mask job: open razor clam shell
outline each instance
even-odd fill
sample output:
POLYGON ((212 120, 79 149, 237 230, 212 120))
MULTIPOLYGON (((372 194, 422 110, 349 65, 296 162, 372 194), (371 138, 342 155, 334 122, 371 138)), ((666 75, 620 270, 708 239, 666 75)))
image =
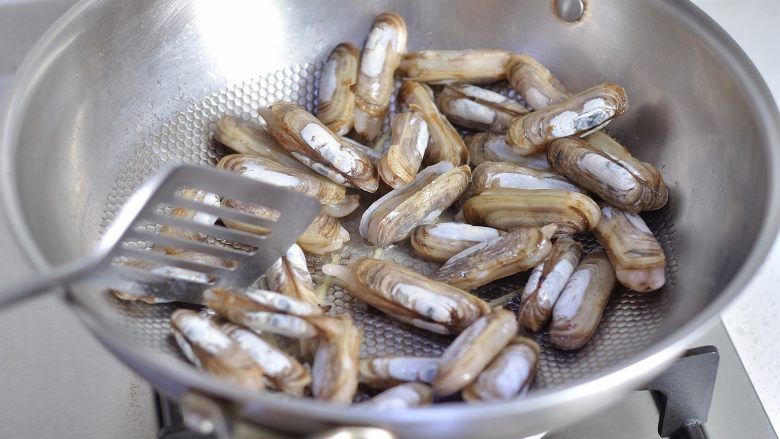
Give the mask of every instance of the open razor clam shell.
POLYGON ((483 162, 472 171, 472 181, 463 198, 467 199, 483 192, 487 189, 496 188, 505 188, 535 190, 540 189, 557 189, 583 193, 585 191, 563 177, 551 171, 544 171, 504 162, 483 162))
POLYGON ((361 236, 377 246, 384 246, 406 239, 416 226, 432 222, 458 198, 467 188, 471 175, 470 168, 466 166, 454 167, 450 162, 440 162, 421 171, 412 182, 391 191, 368 207, 361 218, 360 231, 361 236))
POLYGON ((332 265, 323 266, 323 270, 326 274, 337 277, 344 283, 349 294, 397 319, 417 327, 441 334, 459 333, 478 318, 492 311, 490 306, 479 298, 452 286, 432 280, 425 276, 392 262, 378 259, 363 258, 354 261, 347 267, 332 265))
POLYGON ((541 189, 535 190, 504 188, 490 188, 467 200, 463 208, 465 219, 471 224, 488 226, 503 230, 511 230, 518 227, 538 227, 553 223, 558 226, 555 236, 559 237, 591 230, 599 223, 601 213, 597 203, 587 196, 581 193, 556 189, 541 189))
POLYGON ((467 386, 476 379, 485 368, 515 336, 518 328, 514 313, 502 308, 477 320, 457 337, 447 348, 441 356, 441 361, 436 377, 433 382, 433 387, 435 395, 444 396, 452 394, 467 386))
POLYGON ((520 309, 518 313, 518 322, 520 327, 535 332, 539 332, 552 315, 552 310, 560 294, 579 263, 583 249, 581 244, 568 237, 562 237, 555 241, 551 252, 547 259, 533 270, 523 290, 520 309))
POLYGON ((592 337, 598 328, 601 317, 615 285, 615 274, 606 254, 600 251, 587 254, 580 263, 555 304, 549 331, 549 336, 552 344, 556 347, 563 350, 572 350, 582 348, 592 337))
POLYGON ((218 168, 224 169, 252 179, 273 185, 287 188, 308 195, 323 204, 330 204, 342 202, 346 194, 346 189, 342 186, 332 182, 318 175, 308 172, 295 169, 270 159, 263 157, 244 154, 233 154, 223 157, 217 164, 218 168))
POLYGON ((642 218, 637 214, 620 210, 603 202, 602 207, 602 219, 594 231, 594 235, 606 251, 615 270, 618 281, 624 286, 634 291, 645 292, 657 290, 665 284, 665 276, 666 258, 662 248, 642 218))
POLYGON ((335 218, 342 218, 349 215, 357 209, 360 205, 360 195, 354 194, 348 194, 340 203, 329 204, 323 205, 321 211, 322 214, 335 218))
POLYGON ((382 151, 373 147, 368 146, 354 140, 348 137, 341 137, 340 140, 346 145, 356 150, 367 157, 375 165, 379 160, 382 156, 382 151))
POLYGON ((659 209, 665 205, 668 199, 668 191, 658 170, 653 166, 638 160, 626 152, 619 155, 593 147, 585 140, 570 137, 555 140, 549 144, 547 154, 548 162, 555 171, 578 184, 592 191, 611 204, 621 209, 636 213, 642 211, 659 209))
POLYGON ((493 133, 478 133, 465 136, 465 140, 470 157, 470 165, 477 166, 487 161, 500 162, 505 162, 534 169, 547 171, 551 169, 547 161, 546 154, 543 152, 532 155, 525 156, 517 153, 512 145, 509 145, 506 140, 506 135, 493 133))
POLYGON ((277 101, 269 107, 257 110, 266 122, 268 132, 295 158, 337 184, 353 186, 369 192, 375 192, 378 186, 378 176, 372 162, 365 154, 350 146, 339 136, 334 133, 315 117, 300 106, 289 102, 277 101))
POLYGON ((224 116, 217 121, 213 136, 216 141, 239 154, 245 154, 263 157, 276 161, 291 168, 310 173, 311 169, 294 159, 260 123, 249 121, 233 116, 224 116))
POLYGON ((426 122, 430 135, 430 140, 423 163, 427 165, 432 165, 444 161, 448 161, 457 166, 469 162, 468 150, 463 140, 457 131, 435 105, 433 92, 427 85, 412 81, 404 81, 399 92, 398 100, 401 104, 401 110, 407 111, 414 106, 421 112, 426 122))
POLYGON ((506 67, 507 79, 512 86, 534 110, 540 110, 550 105, 558 103, 568 98, 571 94, 565 86, 544 66, 540 62, 529 55, 521 54, 511 55, 506 67))
POLYGON ((368 35, 362 53, 355 91, 354 128, 361 141, 369 142, 374 140, 381 131, 389 106, 394 83, 394 74, 400 63, 403 54, 406 50, 407 32, 405 21, 400 15, 387 11, 376 18, 368 35))
POLYGON ((197 365, 207 372, 217 377, 226 379, 250 390, 264 390, 263 370, 254 360, 251 356, 207 318, 191 310, 180 309, 173 312, 171 316, 171 329, 180 345, 186 342, 189 347, 189 351, 185 348, 186 355, 197 359, 197 365))
POLYGON ((380 158, 377 164, 377 169, 380 176, 390 187, 395 188, 413 181, 418 172, 429 143, 429 132, 427 124, 421 114, 412 107, 411 111, 397 114, 391 122, 392 135, 389 147, 385 155, 380 158))
POLYGON ((317 255, 324 255, 341 249, 351 239, 348 231, 342 227, 338 219, 329 216, 321 213, 317 216, 298 239, 296 242, 305 252, 317 255))
POLYGON ((360 383, 375 389, 384 389, 408 382, 419 382, 430 384, 435 379, 440 361, 440 357, 416 357, 386 356, 384 357, 375 357, 361 358, 359 365, 359 379, 360 383))
POLYGON ((399 69, 400 75, 406 79, 425 83, 438 84, 461 83, 486 83, 498 81, 505 77, 505 66, 510 56, 510 52, 499 49, 467 49, 465 50, 424 50, 406 54, 400 64, 399 69))
POLYGON ((248 290, 241 292, 219 288, 211 288, 204 293, 205 304, 219 315, 235 323, 257 331, 264 331, 289 337, 301 339, 310 338, 316 336, 317 332, 315 328, 306 318, 322 315, 322 310, 316 305, 300 301, 293 298, 269 291, 257 290, 248 290))
POLYGON ((587 89, 560 102, 515 119, 507 133, 508 143, 514 146, 516 151, 522 155, 532 155, 546 150, 548 143, 558 138, 573 136, 583 136, 601 128, 628 109, 628 100, 625 90, 617 84, 611 83, 605 83, 587 89))
POLYGON ((223 324, 221 329, 259 364, 268 382, 270 388, 282 391, 294 396, 303 396, 305 388, 311 383, 311 376, 309 370, 296 359, 268 342, 252 331, 233 324, 223 324))
POLYGON ((293 244, 287 251, 284 256, 278 259, 275 263, 270 266, 266 272, 266 282, 270 290, 289 296, 304 302, 318 305, 318 301, 314 292, 314 285, 303 250, 297 244, 293 244))
POLYGON ((418 226, 411 235, 410 244, 415 253, 425 260, 443 263, 456 254, 479 243, 499 237, 504 233, 493 228, 454 222, 445 222, 418 226))
POLYGON ((477 244, 451 257, 448 261, 444 263, 434 275, 434 279, 438 280, 468 291, 484 285, 495 280, 533 268, 545 259, 550 253, 552 246, 549 239, 555 229, 555 225, 549 225, 542 228, 519 228, 500 237, 477 244))
POLYGON ((446 85, 436 98, 437 107, 451 122, 465 128, 477 131, 488 131, 498 133, 506 133, 513 119, 528 113, 527 109, 517 102, 499 93, 475 86, 466 84, 467 85, 446 85))
POLYGON ((318 330, 318 344, 312 366, 312 382, 311 386, 312 394, 315 398, 341 404, 350 404, 354 397, 358 384, 358 371, 359 353, 362 337, 362 331, 355 326, 351 318, 347 315, 343 315, 338 318, 334 318, 322 316, 310 319, 312 323, 318 330))
POLYGON ((540 349, 539 345, 531 339, 523 337, 516 337, 503 349, 469 386, 462 391, 462 398, 468 402, 509 400, 525 394, 529 389, 538 368, 540 349))
POLYGON ((355 102, 355 98, 352 87, 357 81, 360 53, 354 45, 348 42, 337 45, 330 54, 323 68, 320 76, 318 100, 316 115, 325 125, 335 133, 342 136, 347 134, 353 126, 353 114, 355 102))
POLYGON ((398 385, 378 394, 366 401, 354 406, 357 409, 388 410, 400 410, 429 405, 433 402, 433 392, 430 386, 421 383, 413 382, 398 385))

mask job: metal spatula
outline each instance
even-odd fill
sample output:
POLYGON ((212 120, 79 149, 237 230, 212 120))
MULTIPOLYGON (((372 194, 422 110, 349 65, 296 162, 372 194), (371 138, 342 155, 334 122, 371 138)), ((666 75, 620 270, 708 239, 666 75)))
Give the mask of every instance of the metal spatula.
POLYGON ((198 303, 204 289, 214 286, 243 288, 250 285, 293 244, 320 211, 320 202, 300 193, 212 168, 177 165, 165 169, 150 179, 129 198, 91 255, 39 277, 5 289, 0 294, 0 308, 48 291, 79 282, 93 282, 117 290, 187 302, 198 303), (166 214, 166 207, 175 206, 267 229, 266 235, 253 234, 216 225, 205 224, 166 214), (220 207, 182 198, 179 194, 183 188, 191 188, 213 193, 223 198, 260 207, 267 213, 262 217, 225 207, 220 207), (139 247, 140 241, 218 257, 231 261, 230 268, 194 261, 139 247), (178 229, 212 237, 214 242, 195 241, 149 231, 149 224, 167 225, 178 229), (144 263, 165 267, 162 272, 138 269, 144 263), (178 270, 202 276, 174 276, 178 270), (142 264, 126 264, 129 259, 142 264))

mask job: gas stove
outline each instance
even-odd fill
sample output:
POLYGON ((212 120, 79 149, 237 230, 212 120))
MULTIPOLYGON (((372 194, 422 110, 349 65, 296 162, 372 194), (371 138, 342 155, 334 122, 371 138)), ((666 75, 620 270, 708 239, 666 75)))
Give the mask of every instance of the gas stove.
MULTIPOLYGON (((58 298, 46 298, 5 313, 0 321, 0 347, 5 354, 0 362, 0 438, 99 437, 186 439, 207 437, 190 432, 183 425, 180 411, 175 404, 155 394, 149 386, 110 355, 93 339, 58 298)), ((765 335, 775 333, 772 326, 760 329, 756 314, 766 315, 773 309, 771 293, 734 309, 727 328, 735 338, 734 344, 722 322, 718 322, 673 369, 683 369, 663 376, 651 386, 655 391, 637 390, 610 408, 575 425, 543 435, 547 439, 632 438, 659 438, 659 430, 684 427, 690 437, 763 439, 777 437, 735 347, 735 342, 745 358, 769 408, 776 413, 778 397, 771 390, 772 371, 756 375, 762 357, 767 364, 767 352, 776 352, 777 341, 765 335), (684 373, 689 366, 699 372, 690 376, 684 373), (737 320, 746 322, 742 327, 733 325, 737 320), (770 342, 759 351, 756 344, 770 342)), ((748 0, 734 4, 724 0, 696 0, 697 4, 713 15, 746 49, 777 94, 780 90, 780 68, 771 39, 760 35, 778 35, 773 18, 780 8, 770 0, 748 0)), ((11 76, 38 37, 75 2, 71 0, 0 0, 0 113, 11 76)), ((8 233, 0 235, 0 246, 7 257, 0 261, 0 273, 7 282, 30 274, 30 269, 8 233)), ((774 273, 765 268, 758 293, 772 291, 774 273)), ((774 258, 780 265, 780 246, 776 245, 774 258)), ((0 214, 0 231, 8 229, 0 214)))

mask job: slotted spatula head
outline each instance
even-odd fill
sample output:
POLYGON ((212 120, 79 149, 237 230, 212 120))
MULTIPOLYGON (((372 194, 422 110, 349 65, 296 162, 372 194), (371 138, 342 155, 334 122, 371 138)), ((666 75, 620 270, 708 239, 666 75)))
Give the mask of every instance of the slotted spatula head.
POLYGON ((162 171, 150 179, 130 197, 106 232, 99 245, 100 266, 88 281, 100 283, 113 289, 141 296, 156 297, 169 301, 201 303, 203 290, 214 286, 240 288, 248 287, 260 277, 272 263, 279 259, 304 231, 320 211, 319 201, 300 193, 214 168, 176 165, 162 171), (266 234, 254 234, 216 224, 206 224, 169 214, 173 206, 218 217, 222 220, 242 223, 267 230, 266 234), (181 197, 181 191, 187 188, 213 193, 223 199, 222 207, 181 197), (215 258, 186 258, 154 250, 161 247, 173 248, 218 258, 226 263, 208 263, 215 258), (155 225, 166 226, 185 232, 191 232, 210 239, 192 240, 169 234, 161 234, 155 225), (231 200, 231 205, 250 205, 253 211, 264 212, 261 216, 226 207, 224 200, 231 200))

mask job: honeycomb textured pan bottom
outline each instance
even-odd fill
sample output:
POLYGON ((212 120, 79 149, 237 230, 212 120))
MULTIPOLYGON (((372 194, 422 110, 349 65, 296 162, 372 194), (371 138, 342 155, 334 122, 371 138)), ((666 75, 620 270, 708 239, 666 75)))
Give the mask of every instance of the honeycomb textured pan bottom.
MULTIPOLYGON (((138 148, 123 167, 108 197, 101 226, 104 230, 127 197, 151 175, 172 161, 214 165, 220 157, 230 152, 210 140, 217 121, 222 115, 233 115, 250 120, 257 120, 256 109, 282 99, 298 103, 310 111, 314 111, 321 64, 307 64, 288 68, 238 84, 188 105, 184 111, 175 114, 150 137, 139 142, 138 148)), ((652 342, 670 302, 669 297, 675 289, 677 263, 673 246, 675 234, 669 215, 662 211, 643 215, 646 221, 660 242, 667 256, 667 284, 662 290, 644 295, 632 293, 621 287, 615 290, 603 316, 598 332, 583 349, 573 352, 561 352, 552 347, 546 332, 534 336, 542 347, 539 371, 533 389, 564 385, 568 382, 587 377, 630 357, 652 342)), ((391 355, 430 356, 440 354, 451 339, 399 323, 353 298, 337 285, 328 290, 326 304, 331 305, 329 315, 349 313, 365 332, 360 356, 391 355)), ((151 305, 121 302, 106 294, 117 315, 116 319, 140 343, 156 351, 179 355, 169 333, 169 317, 176 305, 151 305)), ((362 208, 341 221, 351 236, 351 240, 336 256, 343 265, 356 258, 375 255, 375 249, 359 237, 358 229, 362 208)), ((383 250, 381 256, 428 275, 436 266, 416 259, 407 244, 403 243, 383 250)), ((527 275, 517 275, 484 287, 477 291, 486 301, 523 286, 527 275)), ((317 285, 322 282, 321 265, 332 262, 333 255, 307 257, 310 270, 317 285)), ((582 241, 588 251, 597 245, 590 236, 582 241)), ((514 96, 505 85, 496 85, 493 89, 514 96)), ((517 302, 513 301, 507 307, 517 310, 517 302)), ((391 105, 391 115, 395 109, 394 100, 391 105)), ((362 196, 365 202, 374 198, 362 196)))

